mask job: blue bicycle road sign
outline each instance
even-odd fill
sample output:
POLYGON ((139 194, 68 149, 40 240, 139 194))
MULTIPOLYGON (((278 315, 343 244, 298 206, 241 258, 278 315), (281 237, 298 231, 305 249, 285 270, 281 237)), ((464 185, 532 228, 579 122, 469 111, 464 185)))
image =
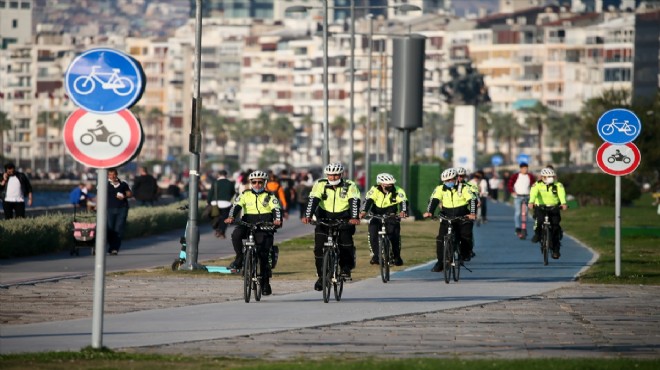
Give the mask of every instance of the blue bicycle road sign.
POLYGON ((74 103, 88 111, 99 114, 111 114, 129 108, 139 100, 144 90, 144 73, 140 63, 125 53, 109 48, 89 49, 74 59, 69 66, 65 75, 65 86, 67 93, 74 103))
POLYGON ((517 157, 517 161, 519 164, 524 163, 529 163, 530 159, 530 156, 527 154, 519 154, 517 157))
POLYGON ((600 137, 605 141, 612 144, 626 144, 636 139, 640 133, 641 129, 641 122, 637 116, 631 111, 626 109, 618 108, 605 112, 599 119, 597 123, 597 131, 600 137))
POLYGON ((500 155, 493 155, 491 158, 491 164, 494 166, 498 166, 502 164, 503 162, 503 157, 500 155))

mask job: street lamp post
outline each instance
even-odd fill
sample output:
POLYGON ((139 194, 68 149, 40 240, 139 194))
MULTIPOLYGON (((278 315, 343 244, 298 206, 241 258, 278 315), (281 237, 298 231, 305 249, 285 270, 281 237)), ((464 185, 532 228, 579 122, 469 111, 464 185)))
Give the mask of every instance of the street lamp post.
POLYGON ((366 139, 365 142, 365 189, 370 189, 370 149, 371 131, 370 133, 372 105, 371 104, 371 94, 372 64, 373 42, 373 14, 368 14, 367 17, 369 21, 369 43, 368 66, 368 84, 367 107, 366 139))
MULTIPOLYGON (((323 16, 323 87, 324 94, 323 143, 323 151, 322 155, 324 168, 329 162, 329 109, 328 105, 329 95, 328 66, 328 0, 321 0, 323 4, 322 8, 323 16)), ((355 0, 351 0, 350 7, 334 7, 331 9, 349 9, 351 20, 351 62, 350 66, 351 70, 350 93, 350 135, 349 148, 350 152, 349 167, 349 176, 354 176, 354 141, 353 137, 354 125, 354 77, 355 69, 354 64, 355 54, 355 0)), ((366 9, 374 9, 395 8, 403 12, 418 10, 422 10, 418 6, 407 4, 393 6, 388 6, 360 7, 366 9)), ((288 13, 299 12, 306 12, 316 7, 300 5, 287 7, 284 11, 288 13)))

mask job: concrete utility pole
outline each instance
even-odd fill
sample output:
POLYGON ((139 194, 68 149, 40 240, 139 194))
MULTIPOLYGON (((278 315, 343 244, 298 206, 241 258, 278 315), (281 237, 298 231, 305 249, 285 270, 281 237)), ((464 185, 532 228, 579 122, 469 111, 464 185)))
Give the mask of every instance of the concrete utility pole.
POLYGON ((192 270, 201 269, 204 267, 197 263, 198 259, 199 232, 198 223, 198 193, 200 174, 199 175, 201 143, 202 144, 200 121, 201 117, 202 105, 200 94, 201 56, 202 5, 202 0, 196 0, 196 22, 195 45, 194 83, 192 119, 191 131, 189 141, 190 159, 189 198, 189 211, 188 224, 186 232, 187 238, 186 264, 182 268, 186 270, 192 270))

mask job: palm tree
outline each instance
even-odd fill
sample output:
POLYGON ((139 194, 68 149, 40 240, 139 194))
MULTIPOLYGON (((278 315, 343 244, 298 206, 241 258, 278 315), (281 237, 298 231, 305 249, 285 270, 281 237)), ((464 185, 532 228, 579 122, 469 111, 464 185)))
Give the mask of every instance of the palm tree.
POLYGON ((549 110, 546 106, 539 102, 537 102, 533 107, 529 108, 521 108, 521 111, 525 113, 526 118, 526 122, 528 126, 535 126, 537 130, 537 138, 538 136, 537 145, 537 156, 538 163, 543 163, 543 141, 544 127, 548 116, 549 110))
POLYGON ((4 133, 7 131, 11 130, 11 122, 7 117, 7 116, 6 112, 2 111, 0 111, 0 158, 4 158, 4 153, 5 149, 4 142, 4 133))
POLYGON ((492 114, 491 110, 492 106, 489 104, 482 104, 477 106, 477 132, 480 132, 481 134, 483 145, 483 151, 485 155, 488 149, 488 144, 489 132, 491 128, 492 124, 492 114))
POLYGON ((149 159, 161 159, 160 153, 161 153, 162 142, 161 133, 162 122, 164 115, 162 111, 157 107, 153 107, 148 111, 146 119, 150 129, 152 137, 155 139, 155 147, 152 153, 153 158, 149 159))
POLYGON ((225 148, 229 138, 229 135, 227 131, 227 121, 225 117, 219 115, 212 111, 203 108, 202 113, 202 120, 207 126, 212 135, 211 140, 215 142, 215 144, 221 148, 221 159, 224 163, 225 155, 226 155, 225 148))
POLYGON ((313 136, 314 122, 310 114, 307 114, 301 119, 301 123, 303 127, 304 132, 306 133, 307 138, 306 142, 307 152, 308 157, 306 161, 310 162, 310 155, 312 148, 313 140, 313 136))
POLYGON ((256 127, 254 127, 254 131, 257 135, 261 143, 268 143, 270 139, 271 119, 269 113, 263 110, 254 121, 256 127))
POLYGON ((513 148, 518 139, 520 138, 523 132, 523 128, 519 125, 515 116, 511 113, 502 113, 496 112, 492 114, 492 124, 493 138, 497 140, 506 140, 508 148, 507 157, 508 155, 508 163, 514 163, 513 156, 513 148))
POLYGON ((332 130, 336 137, 337 142, 337 146, 339 153, 341 153, 342 143, 341 141, 344 133, 346 130, 348 122, 342 115, 336 117, 330 125, 330 129, 332 130))
POLYGON ((239 144, 239 163, 245 163, 247 160, 247 155, 248 143, 249 139, 253 137, 252 130, 250 129, 251 123, 249 120, 241 119, 236 122, 230 125, 229 126, 229 131, 231 138, 239 144))
POLYGON ((559 140, 565 150, 565 165, 570 165, 570 153, 578 153, 578 143, 583 142, 583 130, 579 123, 579 118, 577 114, 570 113, 564 114, 555 111, 551 111, 548 117, 548 127, 550 132, 553 137, 559 140))
POLYGON ((289 158, 291 141, 295 135, 295 129, 293 125, 289 119, 285 116, 278 116, 271 125, 271 137, 274 142, 282 145, 282 153, 281 151, 282 158, 285 158, 282 162, 287 162, 286 157, 289 158))

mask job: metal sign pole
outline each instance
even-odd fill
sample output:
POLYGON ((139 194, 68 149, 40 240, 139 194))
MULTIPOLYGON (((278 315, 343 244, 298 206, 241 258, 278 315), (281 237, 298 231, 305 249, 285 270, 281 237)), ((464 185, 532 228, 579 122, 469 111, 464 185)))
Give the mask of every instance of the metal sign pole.
POLYGON ((103 320, 105 276, 105 254, 107 239, 107 206, 108 190, 107 169, 97 169, 97 199, 96 222, 95 261, 95 274, 94 285, 93 308, 92 333, 92 348, 98 349, 102 348, 103 320))
POLYGON ((621 274, 621 176, 615 176, 615 276, 619 277, 621 274))

